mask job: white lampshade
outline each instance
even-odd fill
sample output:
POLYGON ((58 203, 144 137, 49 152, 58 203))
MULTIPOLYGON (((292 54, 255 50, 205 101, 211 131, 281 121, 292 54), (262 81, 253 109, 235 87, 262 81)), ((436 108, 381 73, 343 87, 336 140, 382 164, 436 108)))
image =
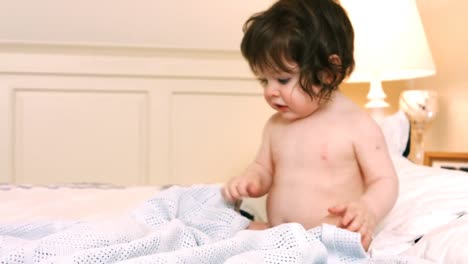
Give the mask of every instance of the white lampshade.
POLYGON ((382 81, 411 79, 435 74, 435 67, 416 4, 415 0, 341 0, 340 2, 347 11, 355 31, 355 56, 356 66, 354 71, 347 82, 366 82, 372 84, 367 97, 370 101, 365 105, 369 108, 381 108, 389 106, 384 100, 386 96, 381 86, 382 81))

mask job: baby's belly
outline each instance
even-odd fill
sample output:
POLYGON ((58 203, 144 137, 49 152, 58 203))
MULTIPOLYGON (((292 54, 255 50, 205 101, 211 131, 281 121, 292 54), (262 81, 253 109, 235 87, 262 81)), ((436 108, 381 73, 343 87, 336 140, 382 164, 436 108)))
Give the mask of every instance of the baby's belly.
POLYGON ((289 223, 294 222, 302 224, 307 230, 325 223, 340 226, 341 217, 328 214, 328 208, 339 204, 345 201, 357 199, 360 195, 352 191, 350 192, 342 189, 338 191, 330 192, 315 190, 304 186, 292 188, 283 187, 279 188, 273 186, 269 193, 267 204, 268 218, 270 225, 275 226, 285 223, 289 223))

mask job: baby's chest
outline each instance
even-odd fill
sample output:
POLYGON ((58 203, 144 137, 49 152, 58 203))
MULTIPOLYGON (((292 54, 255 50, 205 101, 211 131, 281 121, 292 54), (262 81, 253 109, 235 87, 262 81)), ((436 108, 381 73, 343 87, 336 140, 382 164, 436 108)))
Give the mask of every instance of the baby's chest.
POLYGON ((343 133, 327 132, 329 133, 319 133, 311 131, 307 133, 293 133, 294 131, 289 133, 285 133, 271 142, 271 152, 273 159, 277 165, 284 164, 295 165, 300 167, 309 165, 313 166, 320 165, 338 165, 354 159, 354 152, 352 139, 343 133))

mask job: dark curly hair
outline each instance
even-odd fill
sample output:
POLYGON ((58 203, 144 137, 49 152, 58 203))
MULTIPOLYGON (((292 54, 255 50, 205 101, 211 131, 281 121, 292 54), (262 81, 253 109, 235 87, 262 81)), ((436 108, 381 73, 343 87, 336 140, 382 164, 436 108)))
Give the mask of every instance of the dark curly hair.
POLYGON ((292 73, 291 62, 295 63, 299 66, 300 82, 301 87, 312 99, 316 98, 327 101, 330 97, 332 92, 337 89, 339 84, 353 71, 355 63, 353 54, 354 46, 354 30, 346 12, 336 0, 279 0, 268 9, 252 16, 246 21, 243 28, 244 34, 241 45, 242 54, 247 60, 252 70, 256 74, 267 71, 292 73), (312 85, 321 86, 320 92, 316 93, 311 89, 312 85), (327 78, 323 78, 325 72, 327 78))

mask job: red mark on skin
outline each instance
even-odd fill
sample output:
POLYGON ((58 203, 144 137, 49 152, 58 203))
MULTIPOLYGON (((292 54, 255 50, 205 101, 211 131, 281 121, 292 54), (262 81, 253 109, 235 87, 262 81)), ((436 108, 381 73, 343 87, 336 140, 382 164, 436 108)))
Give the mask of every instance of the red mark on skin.
POLYGON ((321 160, 325 161, 328 160, 328 146, 327 144, 323 144, 321 147, 320 152, 320 156, 321 160))

